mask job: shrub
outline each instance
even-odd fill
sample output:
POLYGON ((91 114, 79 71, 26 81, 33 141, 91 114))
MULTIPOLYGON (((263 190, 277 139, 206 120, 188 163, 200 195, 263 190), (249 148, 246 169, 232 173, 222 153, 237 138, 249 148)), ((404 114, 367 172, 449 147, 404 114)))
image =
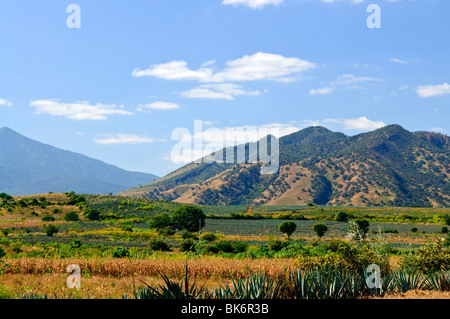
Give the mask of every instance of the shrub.
POLYGON ((120 227, 121 230, 124 231, 129 232, 133 232, 133 230, 132 225, 126 224, 122 224, 120 227))
POLYGON ((412 227, 411 230, 411 232, 416 233, 418 230, 418 228, 416 227, 412 227))
POLYGON ((341 222, 347 222, 349 218, 349 215, 347 213, 343 212, 339 212, 336 217, 336 221, 341 222))
POLYGON ((163 240, 158 238, 154 238, 149 241, 149 248, 155 251, 169 251, 171 250, 169 244, 163 240))
POLYGON ((180 249, 182 252, 193 251, 195 250, 195 245, 196 245, 193 239, 187 238, 189 239, 184 239, 180 244, 180 249))
POLYGON ((2 285, 0 285, 0 299, 16 299, 16 295, 12 292, 6 287, 2 285))
POLYGON ((448 228, 444 226, 441 228, 441 233, 445 234, 448 233, 448 228))
POLYGON ((8 229, 2 229, 2 233, 6 236, 8 236, 10 232, 10 230, 8 229))
POLYGON ((150 227, 156 229, 161 229, 172 225, 172 221, 170 216, 166 213, 160 213, 162 214, 158 214, 153 217, 150 222, 150 227))
POLYGON ((207 232, 202 234, 201 234, 200 238, 203 240, 204 240, 208 242, 212 242, 216 240, 217 240, 217 235, 213 233, 207 232))
POLYGON ((418 270, 424 273, 436 271, 445 271, 450 270, 450 248, 445 248, 442 243, 438 242, 432 245, 428 244, 424 246, 406 254, 402 258, 400 265, 407 269, 414 271, 418 270))
POLYGON ((328 251, 335 252, 337 252, 341 249, 343 249, 349 246, 347 243, 340 240, 332 240, 330 241, 325 243, 320 246, 322 247, 328 251))
POLYGON ((44 221, 54 221, 56 220, 55 217, 54 217, 50 215, 46 215, 42 217, 41 220, 44 221))
POLYGON ((195 233, 190 232, 185 230, 181 234, 182 239, 189 239, 198 240, 198 235, 195 233))
POLYGON ((6 253, 2 247, 0 247, 0 258, 3 258, 6 254, 6 253))
POLYGON ((51 237, 55 234, 58 233, 59 229, 55 225, 51 224, 48 225, 44 227, 44 231, 47 236, 51 237))
POLYGON ((79 215, 76 211, 73 211, 66 213, 64 217, 64 220, 69 221, 79 221, 79 215))
POLYGON ((80 248, 82 246, 82 242, 78 239, 75 239, 70 245, 71 248, 80 248))
POLYGON ((328 227, 324 224, 322 223, 318 223, 313 226, 313 228, 314 232, 319 236, 317 237, 321 237, 328 231, 328 227))
POLYGON ((398 231, 394 229, 385 229, 380 232, 384 233, 398 233, 398 231))
POLYGON ((205 220, 206 216, 200 208, 196 206, 192 205, 186 205, 179 208, 173 213, 172 218, 172 222, 177 229, 190 231, 191 232, 196 232, 203 228, 205 224, 205 220))
POLYGON ((248 247, 248 245, 247 243, 238 241, 239 242, 236 242, 232 243, 233 249, 235 253, 242 253, 246 251, 248 247))
POLYGON ((92 221, 100 220, 100 212, 98 210, 94 209, 87 209, 84 214, 86 218, 92 221))
POLYGON ((167 226, 163 228, 158 230, 158 234, 161 236, 172 236, 176 233, 175 230, 171 229, 173 228, 169 226, 167 226))
POLYGON ((130 254, 130 252, 128 248, 119 246, 121 247, 115 247, 112 253, 112 257, 115 258, 124 258, 129 256, 130 254))
POLYGON ((282 240, 271 240, 273 241, 269 241, 267 245, 270 250, 275 251, 279 251, 284 248, 288 246, 289 244, 289 243, 281 241, 282 240))
POLYGON ((349 228, 347 233, 347 237, 351 240, 358 241, 363 241, 366 237, 366 235, 369 229, 369 223, 367 220, 363 219, 356 219, 358 220, 353 220, 349 221, 349 228))
POLYGON ((450 215, 447 215, 445 218, 445 225, 450 226, 450 215))
POLYGON ((296 229, 296 223, 291 221, 285 221, 279 225, 279 230, 280 232, 285 234, 288 236, 288 240, 290 240, 290 236, 296 229))
POLYGON ((233 245, 229 242, 225 241, 221 241, 217 243, 216 242, 216 246, 219 251, 227 253, 233 253, 234 251, 233 245))

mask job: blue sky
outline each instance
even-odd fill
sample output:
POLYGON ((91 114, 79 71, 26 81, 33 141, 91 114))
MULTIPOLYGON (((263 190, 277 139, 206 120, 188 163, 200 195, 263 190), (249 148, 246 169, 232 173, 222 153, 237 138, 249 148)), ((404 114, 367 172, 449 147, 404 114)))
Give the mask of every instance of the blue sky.
POLYGON ((399 124, 411 131, 435 131, 449 135, 450 99, 449 29, 450 2, 442 0, 339 0, 263 0, 77 1, 31 1, 18 0, 0 2, 0 124, 39 141, 96 158, 129 170, 152 173, 162 176, 183 165, 170 160, 171 151, 177 141, 170 138, 175 128, 185 128, 193 132, 195 120, 202 120, 205 128, 212 127, 223 130, 232 127, 277 127, 283 135, 311 125, 320 125, 352 135, 390 124, 399 124), (381 28, 368 28, 366 21, 370 14, 366 9, 371 2, 381 7, 381 28), (66 9, 72 3, 80 7, 81 28, 68 28, 66 21, 71 14, 66 9))

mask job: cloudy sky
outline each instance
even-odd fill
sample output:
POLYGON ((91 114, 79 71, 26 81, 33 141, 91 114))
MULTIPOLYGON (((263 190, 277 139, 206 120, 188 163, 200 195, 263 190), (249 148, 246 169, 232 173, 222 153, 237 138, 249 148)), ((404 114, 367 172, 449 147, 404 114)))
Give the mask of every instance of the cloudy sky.
POLYGON ((399 124, 411 131, 435 131, 449 135, 450 101, 450 44, 448 40, 450 3, 446 0, 239 0, 69 1, 18 0, 0 2, 0 127, 6 126, 36 140, 93 157, 129 170, 165 175, 183 164, 171 161, 171 151, 178 141, 172 139, 172 132, 181 128, 194 135, 194 121, 202 120, 202 130, 213 129, 220 132, 232 128, 252 129, 275 128, 281 136, 312 125, 320 125, 351 136, 390 124, 399 124), (381 10, 380 28, 369 28, 367 21, 372 12, 367 7, 374 2, 381 10))

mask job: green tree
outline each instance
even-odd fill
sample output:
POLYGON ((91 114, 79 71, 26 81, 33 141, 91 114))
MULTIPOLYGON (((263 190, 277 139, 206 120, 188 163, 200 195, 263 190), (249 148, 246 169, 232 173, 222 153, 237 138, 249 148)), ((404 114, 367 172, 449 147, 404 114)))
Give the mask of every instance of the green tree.
POLYGON ((156 229, 161 229, 172 226, 172 220, 170 216, 166 213, 160 213, 162 214, 158 214, 153 217, 150 222, 150 227, 156 229))
POLYGON ((296 229, 296 223, 291 221, 285 221, 279 225, 279 231, 282 233, 286 234, 288 237, 288 241, 290 241, 290 237, 292 234, 296 229))
POLYGON ((95 221, 100 219, 100 212, 98 210, 94 209, 87 209, 84 214, 86 217, 87 218, 92 221, 95 221))
POLYGON ((349 215, 347 213, 343 212, 339 212, 336 217, 336 221, 343 222, 347 222, 349 218, 349 215))
POLYGON ((79 221, 79 216, 77 212, 73 211, 66 213, 64 217, 64 220, 69 221, 79 221))
POLYGON ((192 232, 196 232, 200 230, 200 229, 204 227, 205 223, 206 216, 200 208, 193 205, 186 205, 179 208, 173 213, 172 218, 172 222, 175 228, 182 230, 186 230, 192 232))
POLYGON ((313 226, 313 228, 314 232, 319 236, 317 237, 321 237, 328 231, 328 227, 324 224, 322 223, 318 223, 313 226))
POLYGON ((349 227, 347 235, 350 240, 358 241, 362 241, 365 239, 369 229, 369 222, 366 220, 362 219, 359 219, 355 220, 349 221, 349 227))
POLYGON ((48 225, 44 227, 44 232, 45 232, 47 236, 51 237, 55 234, 58 233, 59 229, 55 225, 51 224, 48 225))

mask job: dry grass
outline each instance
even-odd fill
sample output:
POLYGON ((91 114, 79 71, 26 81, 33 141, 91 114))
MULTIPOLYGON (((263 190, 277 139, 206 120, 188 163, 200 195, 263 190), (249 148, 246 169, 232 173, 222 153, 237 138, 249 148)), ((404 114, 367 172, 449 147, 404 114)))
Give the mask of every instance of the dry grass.
MULTIPOLYGON (((82 272, 88 273, 94 276, 103 276, 122 277, 134 275, 157 277, 160 270, 172 278, 183 278, 186 262, 184 259, 163 259, 141 260, 119 259, 55 259, 33 258, 6 259, 5 262, 10 265, 5 270, 5 274, 31 274, 35 275, 55 273, 56 274, 64 274, 68 265, 72 264, 76 264, 80 266, 82 272)), ((285 273, 287 270, 296 268, 296 259, 244 259, 210 258, 188 259, 189 273, 192 278, 214 279, 227 278, 241 278, 251 274, 263 271, 271 275, 277 275, 285 273)))

